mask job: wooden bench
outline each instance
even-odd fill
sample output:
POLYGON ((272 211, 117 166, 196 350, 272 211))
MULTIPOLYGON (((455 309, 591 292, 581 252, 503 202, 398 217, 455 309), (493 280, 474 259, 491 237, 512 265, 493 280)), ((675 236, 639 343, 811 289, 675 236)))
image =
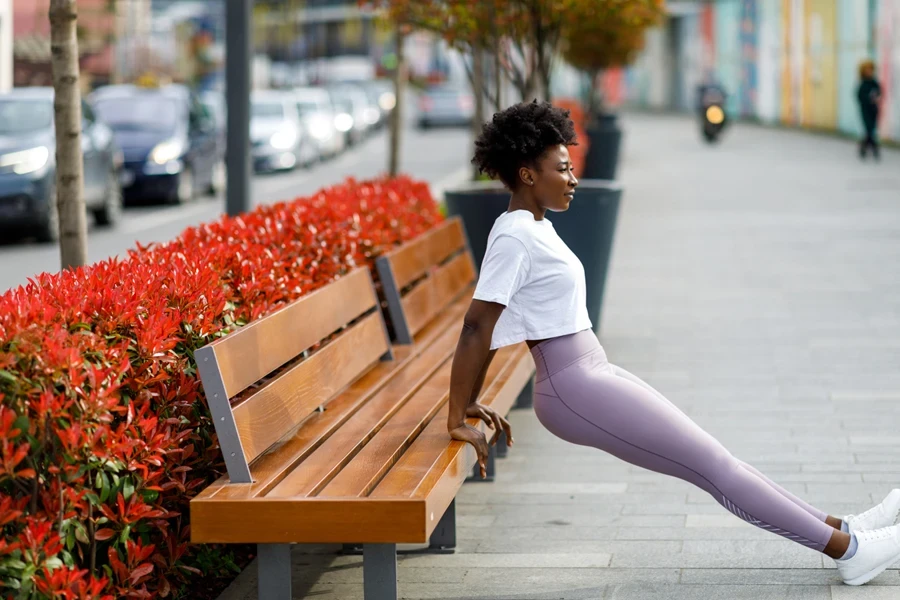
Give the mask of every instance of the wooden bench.
MULTIPOLYGON (((191 500, 191 536, 194 543, 258 543, 259 599, 291 599, 290 543, 363 544, 366 600, 397 598, 396 544, 452 545, 455 538, 453 500, 476 461, 473 447, 449 439, 446 429, 451 360, 474 284, 474 269, 459 222, 453 221, 396 250, 378 264, 398 343, 390 344, 379 299, 368 270, 361 269, 197 351, 196 359, 229 473, 191 500)), ((505 414, 533 376, 534 364, 524 344, 499 350, 488 372, 479 400, 505 414)), ((471 419, 470 423, 486 430, 482 422, 471 419)))

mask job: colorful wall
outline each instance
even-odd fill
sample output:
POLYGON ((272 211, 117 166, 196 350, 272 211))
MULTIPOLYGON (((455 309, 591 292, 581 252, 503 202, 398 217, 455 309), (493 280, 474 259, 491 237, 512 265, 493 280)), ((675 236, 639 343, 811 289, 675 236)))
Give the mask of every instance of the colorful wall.
POLYGON ((619 88, 614 95, 636 105, 689 110, 694 106, 696 85, 706 77, 715 77, 729 91, 728 112, 766 123, 839 131, 852 135, 860 134, 861 126, 855 92, 858 85, 858 63, 867 58, 875 59, 884 93, 881 124, 881 137, 900 141, 900 0, 717 0, 713 2, 679 3, 679 12, 650 34, 644 55, 620 77, 607 78, 619 88), (676 49, 673 58, 669 49, 676 49))

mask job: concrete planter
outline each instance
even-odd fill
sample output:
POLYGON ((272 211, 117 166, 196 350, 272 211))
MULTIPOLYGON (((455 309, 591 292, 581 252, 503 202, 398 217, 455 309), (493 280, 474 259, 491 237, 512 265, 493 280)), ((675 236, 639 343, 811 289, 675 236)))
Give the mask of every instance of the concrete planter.
POLYGON ((582 174, 585 179, 615 180, 619 158, 622 136, 622 131, 617 122, 617 116, 613 114, 603 114, 593 117, 586 130, 589 140, 589 145, 582 174))

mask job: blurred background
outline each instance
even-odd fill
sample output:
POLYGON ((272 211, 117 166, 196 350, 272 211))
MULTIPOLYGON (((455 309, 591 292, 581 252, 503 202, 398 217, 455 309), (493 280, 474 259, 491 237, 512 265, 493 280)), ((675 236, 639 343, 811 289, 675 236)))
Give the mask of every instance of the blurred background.
MULTIPOLYGON (((399 127, 404 133, 398 169, 430 182, 437 191, 474 175, 468 164, 473 122, 524 97, 513 75, 529 69, 504 39, 480 47, 483 99, 473 92, 473 42, 437 28, 412 26, 398 38, 397 24, 382 12, 405 3, 398 0, 370 3, 353 0, 256 0, 252 5, 252 78, 250 136, 253 173, 248 207, 307 195, 349 177, 373 177, 385 172, 391 148, 389 126, 400 92, 405 100, 399 127), (394 73, 402 56, 409 84, 395 89, 394 73)), ((707 141, 715 142, 726 121, 815 130, 856 141, 864 132, 858 95, 860 61, 874 59, 874 76, 882 88, 877 133, 886 146, 900 142, 900 0, 631 0, 632 6, 664 10, 616 62, 595 47, 607 43, 588 32, 586 48, 556 48, 545 89, 537 82, 529 92, 585 114, 584 126, 597 113, 645 114, 651 111, 677 118, 679 134, 696 141, 698 115, 707 141), (715 111, 701 114, 696 110, 713 102, 715 111), (721 98, 703 96, 711 87, 721 98), (581 56, 588 65, 571 66, 581 56)), ((121 254, 134 244, 168 240, 186 227, 216 218, 223 210, 226 180, 225 58, 229 43, 223 0, 78 0, 78 41, 85 123, 83 144, 90 261, 121 254)), ((49 0, 0 0, 0 134, 9 172, 0 175, 0 290, 23 283, 35 273, 58 270, 56 216, 51 209, 54 190, 49 0)), ((587 127, 595 150, 607 142, 587 127)), ((735 151, 736 146, 725 144, 720 152, 735 151)))

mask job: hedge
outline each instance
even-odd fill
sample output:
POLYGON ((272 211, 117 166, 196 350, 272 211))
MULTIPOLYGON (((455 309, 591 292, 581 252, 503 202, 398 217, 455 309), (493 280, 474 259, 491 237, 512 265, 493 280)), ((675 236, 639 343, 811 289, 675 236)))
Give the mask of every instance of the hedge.
POLYGON ((187 229, 174 242, 137 248, 124 257, 57 274, 44 274, 0 296, 0 576, 0 596, 47 599, 180 598, 188 594, 191 580, 233 576, 237 569, 227 549, 189 544, 189 499, 226 472, 192 354, 197 348, 330 282, 363 264, 371 267, 378 254, 435 226, 442 219, 425 183, 401 178, 360 182, 350 180, 303 199, 258 208, 245 215, 187 229))

